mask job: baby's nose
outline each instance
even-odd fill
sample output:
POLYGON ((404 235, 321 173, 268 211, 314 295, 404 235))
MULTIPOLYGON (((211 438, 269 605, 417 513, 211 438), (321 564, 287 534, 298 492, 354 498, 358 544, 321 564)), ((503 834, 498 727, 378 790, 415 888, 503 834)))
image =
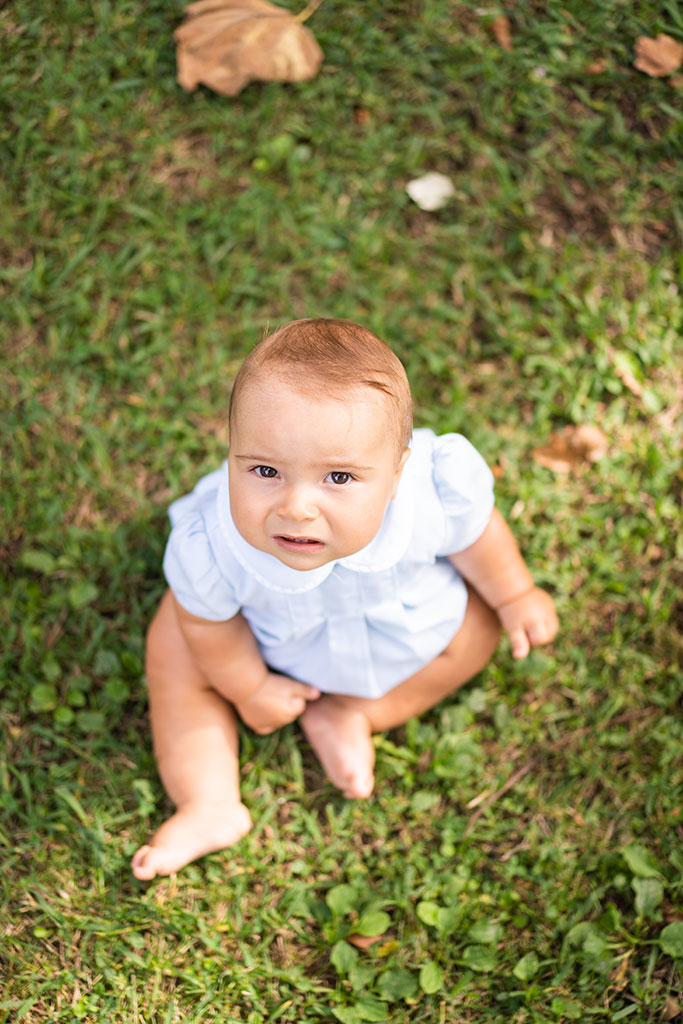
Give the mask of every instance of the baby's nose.
POLYGON ((317 518, 318 512, 314 498, 309 489, 304 487, 289 487, 284 494, 277 513, 281 518, 298 522, 317 518))

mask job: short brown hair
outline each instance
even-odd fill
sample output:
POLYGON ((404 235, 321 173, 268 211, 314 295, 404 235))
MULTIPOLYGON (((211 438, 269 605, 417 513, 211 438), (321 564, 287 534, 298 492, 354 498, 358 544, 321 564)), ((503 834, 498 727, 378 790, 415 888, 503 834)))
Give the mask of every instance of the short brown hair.
POLYGON ((371 331, 349 320, 330 318, 308 318, 290 322, 279 328, 258 344, 246 358, 236 378, 230 400, 230 418, 231 422, 240 395, 251 379, 268 370, 275 370, 289 384, 299 390, 316 394, 327 391, 332 398, 343 393, 369 387, 385 395, 391 403, 397 441, 400 452, 409 445, 413 423, 413 408, 410 388, 403 365, 390 348, 371 331))

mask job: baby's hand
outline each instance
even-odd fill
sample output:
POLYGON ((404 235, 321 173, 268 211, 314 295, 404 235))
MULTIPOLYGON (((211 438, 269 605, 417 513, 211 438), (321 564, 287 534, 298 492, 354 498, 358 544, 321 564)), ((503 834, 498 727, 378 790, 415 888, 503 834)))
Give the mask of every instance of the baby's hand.
POLYGON ((498 616, 511 641, 513 658, 523 659, 528 655, 531 646, 543 645, 551 641, 557 633, 558 621, 553 601, 549 594, 537 586, 517 598, 505 603, 497 609, 498 616))
POLYGON ((307 701, 316 700, 320 695, 320 691, 309 685, 295 681, 287 676, 269 672, 262 686, 246 700, 234 704, 241 719, 257 733, 261 735, 266 735, 287 724, 296 720, 305 709, 307 701))

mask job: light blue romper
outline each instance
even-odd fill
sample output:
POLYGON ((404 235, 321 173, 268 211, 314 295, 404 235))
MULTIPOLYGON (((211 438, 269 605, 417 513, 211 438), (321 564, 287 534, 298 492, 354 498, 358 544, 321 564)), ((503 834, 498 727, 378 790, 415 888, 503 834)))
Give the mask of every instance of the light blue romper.
POLYGON ((389 505, 379 532, 366 548, 346 557, 307 571, 291 569, 271 555, 255 549, 240 536, 230 516, 227 463, 200 480, 193 492, 172 503, 169 512, 172 528, 164 559, 164 572, 175 598, 189 613, 213 621, 225 621, 241 611, 251 627, 268 666, 326 692, 378 698, 426 665, 448 645, 464 619, 468 595, 463 581, 446 557, 470 546, 484 531, 493 510, 493 476, 483 459, 464 437, 454 434, 436 436, 431 430, 415 430, 409 457, 393 501, 389 505))

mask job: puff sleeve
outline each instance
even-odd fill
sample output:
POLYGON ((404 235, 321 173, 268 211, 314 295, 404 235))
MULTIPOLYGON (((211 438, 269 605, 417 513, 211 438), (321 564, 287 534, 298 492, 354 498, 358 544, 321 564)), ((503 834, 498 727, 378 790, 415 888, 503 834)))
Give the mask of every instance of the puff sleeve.
POLYGON ((221 570, 217 553, 221 546, 219 533, 212 514, 216 495, 198 490, 173 503, 169 510, 172 526, 164 557, 163 568, 169 587, 180 605, 193 615, 212 621, 225 621, 233 617, 240 609, 234 584, 221 570))
POLYGON ((464 436, 456 434, 447 434, 436 438, 433 453, 433 480, 444 517, 444 534, 437 555, 446 556, 460 552, 475 542, 483 532, 489 522, 494 506, 493 475, 483 458, 464 436))

